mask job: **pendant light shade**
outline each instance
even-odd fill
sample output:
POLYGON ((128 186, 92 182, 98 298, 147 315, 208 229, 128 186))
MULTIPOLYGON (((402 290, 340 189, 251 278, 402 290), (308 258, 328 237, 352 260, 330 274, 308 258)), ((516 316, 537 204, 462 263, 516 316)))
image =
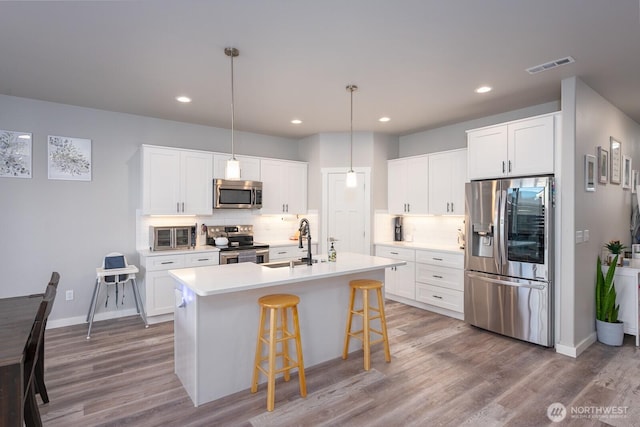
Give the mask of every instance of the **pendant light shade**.
POLYGON ((346 186, 349 188, 353 188, 357 187, 357 176, 353 168, 353 92, 359 88, 355 85, 349 85, 345 87, 350 93, 350 157, 350 167, 346 177, 346 186))
POLYGON ((239 161, 235 158, 234 145, 234 121, 235 117, 234 106, 234 66, 233 68, 234 57, 239 56, 239 50, 235 48, 229 47, 224 49, 225 55, 230 56, 231 62, 231 108, 232 112, 231 127, 231 158, 227 161, 225 171, 225 179, 240 179, 240 168, 239 161))

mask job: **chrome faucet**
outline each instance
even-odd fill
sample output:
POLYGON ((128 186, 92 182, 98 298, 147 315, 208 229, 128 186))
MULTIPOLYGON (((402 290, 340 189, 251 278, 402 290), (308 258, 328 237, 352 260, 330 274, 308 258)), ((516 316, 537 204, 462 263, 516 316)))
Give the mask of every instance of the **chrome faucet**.
POLYGON ((306 265, 312 265, 313 261, 312 262, 311 242, 311 238, 309 221, 305 217, 300 221, 299 230, 299 248, 303 248, 303 242, 302 240, 305 235, 307 238, 307 252, 306 265))

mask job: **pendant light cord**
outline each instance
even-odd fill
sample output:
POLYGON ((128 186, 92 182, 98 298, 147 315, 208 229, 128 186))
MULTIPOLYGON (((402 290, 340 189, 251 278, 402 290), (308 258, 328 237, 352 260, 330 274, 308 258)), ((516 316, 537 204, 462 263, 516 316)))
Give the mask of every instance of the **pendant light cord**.
POLYGON ((232 109, 231 130, 232 153, 232 160, 235 160, 234 143, 234 121, 235 117, 234 102, 234 60, 234 54, 232 50, 231 57, 231 105, 232 109))
POLYGON ((231 58, 231 105, 232 109, 231 130, 232 156, 231 160, 235 161, 234 138, 234 130, 235 114, 234 81, 234 57, 239 56, 239 50, 233 47, 229 47, 224 50, 225 54, 231 58))
POLYGON ((350 91, 350 101, 351 99, 350 106, 350 168, 349 172, 353 172, 353 92, 358 90, 358 86, 352 84, 347 86, 346 89, 350 91))
POLYGON ((354 90, 353 86, 351 86, 350 91, 350 96, 351 100, 350 104, 350 172, 353 171, 353 117, 353 90, 354 90))

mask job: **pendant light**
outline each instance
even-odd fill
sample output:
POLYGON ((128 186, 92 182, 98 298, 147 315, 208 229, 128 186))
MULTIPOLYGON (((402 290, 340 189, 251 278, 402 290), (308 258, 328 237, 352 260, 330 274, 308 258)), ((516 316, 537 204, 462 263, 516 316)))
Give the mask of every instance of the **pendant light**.
POLYGON ((239 56, 239 50, 235 48, 229 47, 224 50, 225 54, 231 58, 231 107, 232 111, 231 126, 231 158, 227 161, 225 171, 225 179, 240 179, 240 168, 239 161, 235 158, 234 145, 234 77, 233 58, 239 56))
POLYGON ((357 187, 357 176, 353 169, 353 92, 359 89, 356 85, 349 85, 345 87, 350 93, 351 104, 350 123, 350 168, 348 172, 346 178, 346 186, 349 188, 353 188, 357 187))

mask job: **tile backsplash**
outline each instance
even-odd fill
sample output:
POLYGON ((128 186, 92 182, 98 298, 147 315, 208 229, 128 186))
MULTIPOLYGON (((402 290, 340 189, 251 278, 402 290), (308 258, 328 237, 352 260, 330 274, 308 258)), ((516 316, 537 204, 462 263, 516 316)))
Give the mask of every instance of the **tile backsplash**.
POLYGON ((306 215, 260 215, 258 211, 236 209, 216 210, 213 215, 205 216, 149 216, 141 215, 139 211, 136 212, 136 246, 137 250, 149 249, 149 226, 176 225, 192 225, 197 224, 197 246, 206 246, 206 237, 201 231, 201 225, 235 225, 250 224, 254 226, 254 241, 267 243, 287 241, 297 231, 301 217, 309 219, 311 227, 311 234, 315 239, 318 235, 318 214, 316 210, 310 210, 306 215))
MULTIPOLYGON (((403 236, 405 241, 411 241, 422 244, 433 244, 446 246, 451 245, 453 246, 458 244, 458 229, 464 227, 464 216, 403 216, 403 236)), ((388 214, 387 211, 375 211, 375 242, 393 241, 394 221, 395 215, 388 214)))

